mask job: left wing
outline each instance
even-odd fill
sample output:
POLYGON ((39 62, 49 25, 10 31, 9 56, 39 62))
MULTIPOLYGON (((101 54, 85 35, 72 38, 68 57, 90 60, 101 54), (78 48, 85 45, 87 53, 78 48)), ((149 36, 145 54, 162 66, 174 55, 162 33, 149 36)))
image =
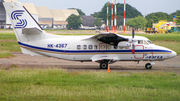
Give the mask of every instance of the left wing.
POLYGON ((92 39, 96 39, 107 44, 108 44, 112 45, 117 46, 119 42, 124 41, 129 41, 129 39, 124 37, 125 36, 121 36, 114 33, 101 33, 99 34, 94 36, 87 39, 83 39, 85 40, 92 39))

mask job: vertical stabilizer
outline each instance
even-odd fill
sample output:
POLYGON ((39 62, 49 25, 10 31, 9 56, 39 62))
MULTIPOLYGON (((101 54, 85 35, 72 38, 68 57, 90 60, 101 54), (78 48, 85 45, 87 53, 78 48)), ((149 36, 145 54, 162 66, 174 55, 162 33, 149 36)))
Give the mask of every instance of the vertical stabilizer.
POLYGON ((42 31, 42 30, 38 23, 37 22, 26 9, 25 6, 24 8, 20 2, 3 2, 6 12, 7 16, 8 16, 10 21, 11 21, 12 25, 13 28, 17 38, 19 42, 26 42, 30 41, 30 38, 28 36, 29 33, 23 33, 28 31, 22 31, 27 29, 31 29, 33 28, 39 30, 37 31, 42 31))

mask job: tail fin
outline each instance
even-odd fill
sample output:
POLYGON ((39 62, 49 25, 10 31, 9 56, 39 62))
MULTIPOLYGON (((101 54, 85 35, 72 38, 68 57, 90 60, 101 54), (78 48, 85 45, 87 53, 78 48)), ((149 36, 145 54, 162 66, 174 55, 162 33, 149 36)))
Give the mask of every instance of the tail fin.
POLYGON ((42 34, 42 29, 37 22, 31 15, 27 10, 25 7, 24 8, 20 2, 3 2, 6 12, 7 16, 8 16, 10 21, 11 21, 12 25, 13 28, 17 38, 19 42, 27 42, 31 40, 32 39, 34 38, 27 36, 30 34, 42 34))

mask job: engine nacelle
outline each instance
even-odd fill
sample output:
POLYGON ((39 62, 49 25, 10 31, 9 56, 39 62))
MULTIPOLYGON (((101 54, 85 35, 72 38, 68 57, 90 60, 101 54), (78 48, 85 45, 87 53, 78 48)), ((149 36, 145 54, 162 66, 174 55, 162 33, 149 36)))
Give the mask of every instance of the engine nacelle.
POLYGON ((128 42, 119 42, 118 45, 120 47, 130 47, 132 45, 128 42))
POLYGON ((133 42, 133 39, 129 39, 128 42, 131 43, 133 42))

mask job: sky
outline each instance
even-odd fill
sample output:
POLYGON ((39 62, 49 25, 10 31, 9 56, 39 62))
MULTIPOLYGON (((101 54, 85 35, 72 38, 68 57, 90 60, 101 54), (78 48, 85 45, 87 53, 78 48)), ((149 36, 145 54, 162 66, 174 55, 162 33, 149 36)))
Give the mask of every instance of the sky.
MULTIPOLYGON (((18 0, 19 1, 23 3, 32 3, 36 6, 47 6, 51 9, 61 9, 76 8, 80 9, 87 15, 93 14, 95 12, 99 12, 107 1, 107 0, 18 0)), ((142 13, 142 15, 146 15, 151 13, 160 12, 168 13, 169 14, 175 12, 176 10, 180 10, 180 0, 126 0, 127 3, 131 5, 131 6, 136 8, 136 9, 142 13)), ((118 4, 119 3, 124 3, 124 0, 116 0, 118 4)), ((112 2, 112 1, 112 0, 108 0, 110 2, 112 2)), ((116 1, 114 0, 113 1, 114 2, 116 1)))

